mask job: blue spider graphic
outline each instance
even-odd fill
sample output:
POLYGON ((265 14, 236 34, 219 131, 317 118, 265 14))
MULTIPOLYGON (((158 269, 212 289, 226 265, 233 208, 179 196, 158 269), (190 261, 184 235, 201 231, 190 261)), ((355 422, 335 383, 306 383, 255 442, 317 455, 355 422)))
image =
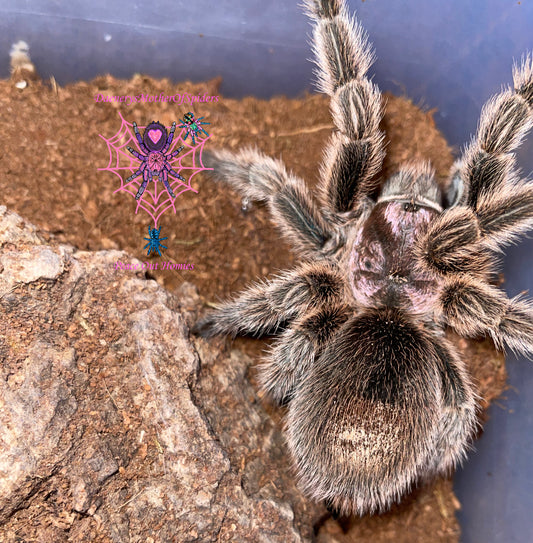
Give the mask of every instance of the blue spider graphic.
POLYGON ((179 121, 184 124, 179 125, 179 128, 187 128, 183 141, 187 138, 190 133, 191 135, 193 145, 195 145, 195 136, 197 137, 200 131, 204 133, 207 137, 209 134, 203 129, 201 125, 208 125, 211 123, 205 122, 199 122, 205 117, 195 118, 193 112, 189 112, 184 115, 183 120, 179 118, 179 121))
POLYGON ((160 247, 166 249, 168 248, 160 243, 162 242, 160 241, 168 239, 167 237, 160 238, 159 236, 162 227, 160 225, 159 229, 153 228, 151 228, 149 224, 148 229, 150 238, 143 238, 149 242, 142 248, 144 249, 148 248, 147 256, 149 256, 151 251, 157 252, 159 256, 163 256, 160 250, 160 247))

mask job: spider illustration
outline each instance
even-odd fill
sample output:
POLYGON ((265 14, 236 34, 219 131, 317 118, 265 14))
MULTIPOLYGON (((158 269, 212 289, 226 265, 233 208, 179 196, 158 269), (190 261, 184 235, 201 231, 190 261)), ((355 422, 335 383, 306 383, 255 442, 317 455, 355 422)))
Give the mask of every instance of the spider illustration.
POLYGON ((157 252, 161 257, 162 255, 160 248, 168 249, 166 246, 162 245, 161 241, 168 239, 168 237, 160 238, 160 232, 162 227, 160 225, 159 229, 153 228, 152 229, 149 224, 148 228, 149 238, 143 238, 149 242, 144 246, 143 250, 144 249, 148 248, 147 256, 149 256, 151 251, 157 252))
POLYGON ((305 6, 314 23, 313 41, 321 90, 330 96, 332 117, 336 128, 327 146, 317 202, 302 180, 287 172, 283 164, 249 148, 236 154, 221 150, 210 153, 208 161, 218 176, 247 198, 265 202, 274 221, 304 261, 297 267, 254 285, 218 307, 196 323, 193 332, 208 337, 218 334, 276 335, 269 354, 260 367, 260 384, 274 399, 287 406, 286 437, 303 490, 314 499, 323 500, 334 514, 365 514, 387 509, 417 482, 451 470, 464 457, 476 426, 476 393, 464 361, 444 333, 447 325, 465 337, 491 336, 498 347, 533 354, 533 308, 530 301, 508 297, 492 284, 495 253, 533 227, 533 183, 519 179, 514 153, 533 123, 533 58, 528 55, 513 71, 514 87, 495 96, 483 107, 476 135, 452 169, 445 189, 440 187, 429 163, 408 163, 384 182, 378 179, 384 156, 384 136, 379 127, 383 109, 380 91, 366 76, 374 55, 360 24, 348 15, 343 0, 305 0, 305 6))
POLYGON ((170 161, 182 151, 185 146, 181 146, 171 153, 166 154, 173 140, 174 134, 176 127, 176 122, 173 122, 172 126, 168 135, 165 127, 158 122, 153 121, 144 130, 143 136, 141 136, 136 123, 132 122, 136 138, 138 142, 141 153, 138 152, 131 147, 127 146, 128 151, 134 156, 141 161, 141 165, 125 182, 126 184, 142 174, 143 181, 135 197, 138 201, 142 196, 148 183, 156 176, 162 181, 171 198, 176 198, 168 181, 169 174, 183 181, 186 181, 182 176, 173 170, 170 161))
POLYGON ((201 125, 208 125, 211 123, 205 122, 200 122, 204 117, 195 118, 193 112, 189 112, 184 115, 184 120, 179 119, 182 124, 178 127, 187 129, 183 140, 187 139, 188 135, 191 135, 193 145, 195 145, 195 135, 196 137, 201 130, 206 136, 210 135, 203 129, 201 125))

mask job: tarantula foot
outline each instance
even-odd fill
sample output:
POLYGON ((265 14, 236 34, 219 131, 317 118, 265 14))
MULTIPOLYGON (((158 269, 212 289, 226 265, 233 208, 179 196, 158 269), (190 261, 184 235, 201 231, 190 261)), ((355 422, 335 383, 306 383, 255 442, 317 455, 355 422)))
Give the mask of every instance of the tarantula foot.
POLYGON ((341 514, 340 510, 333 506, 333 501, 328 499, 324 501, 325 505, 326 508, 331 515, 331 516, 334 520, 338 520, 340 518, 341 514))
POLYGON ((281 407, 288 407, 292 399, 294 394, 293 391, 291 391, 279 399, 277 403, 281 407))
POLYGON ((213 174, 212 170, 219 165, 220 160, 218 159, 217 158, 215 154, 206 149, 203 153, 202 156, 202 161, 205 167, 209 169, 207 173, 212 175, 213 174))
POLYGON ((201 337, 206 338, 210 338, 215 336, 220 333, 217 327, 217 321, 212 317, 208 316, 201 319, 194 324, 191 329, 192 334, 201 337))

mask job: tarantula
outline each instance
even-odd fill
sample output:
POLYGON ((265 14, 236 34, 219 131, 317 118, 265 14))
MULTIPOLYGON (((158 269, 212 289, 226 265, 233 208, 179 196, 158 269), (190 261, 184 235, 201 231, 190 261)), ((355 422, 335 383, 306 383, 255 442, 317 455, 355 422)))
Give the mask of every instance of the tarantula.
POLYGON ((148 226, 149 238, 143 238, 149 242, 142 248, 144 249, 148 248, 147 256, 149 256, 152 251, 158 253, 160 257, 162 256, 160 248, 168 249, 169 248, 160 243, 164 240, 168 239, 168 237, 159 238, 162 227, 160 225, 159 229, 153 228, 149 225, 148 226))
POLYGON ((184 115, 184 120, 179 119, 182 124, 179 125, 180 128, 185 128, 185 135, 183 139, 185 141, 190 133, 191 135, 192 142, 195 146, 195 137, 198 137, 199 133, 202 132, 207 136, 210 136, 203 127, 202 129, 202 125, 209 125, 210 123, 206 122, 202 122, 203 117, 195 118, 193 112, 189 112, 184 115))
POLYGON ((195 332, 207 337, 217 334, 278 334, 260 370, 261 385, 276 400, 287 405, 287 440, 304 491, 338 513, 360 515, 386 509, 419 481, 450 470, 464 457, 476 425, 476 393, 464 361, 444 333, 446 325, 465 337, 491 336, 498 347, 529 354, 533 353, 533 309, 529 301, 510 299, 491 283, 494 254, 533 226, 533 184, 519 179, 513 153, 533 123, 533 60, 529 55, 513 70, 514 88, 494 96, 483 108, 476 135, 451 170, 446 190, 439 187, 431 167, 425 163, 408 164, 381 184, 378 177, 384 156, 384 136, 379 127, 382 114, 380 90, 366 76, 374 56, 360 23, 348 16, 343 0, 306 0, 305 5, 315 24, 313 39, 321 91, 331 96, 331 111, 336 128, 326 150, 317 204, 303 181, 287 172, 282 163, 249 149, 234 155, 226 151, 214 151, 207 160, 219 176, 247 198, 266 202, 273 220, 303 259, 303 264, 272 279, 255 284, 196 323, 195 332))
POLYGON ((155 175, 162 181, 171 198, 176 198, 168 180, 168 173, 184 182, 185 180, 182 176, 172 169, 171 161, 183 150, 184 146, 179 147, 171 153, 167 153, 172 143, 176 127, 176 122, 173 122, 172 126, 168 135, 165 127, 159 122, 152 121, 145 129, 143 136, 141 136, 136 123, 132 122, 136 138, 138 142, 141 153, 127 145, 127 150, 141 162, 140 168, 125 180, 126 184, 142 174, 143 176, 143 181, 135 197, 138 201, 142 196, 148 183, 155 175))

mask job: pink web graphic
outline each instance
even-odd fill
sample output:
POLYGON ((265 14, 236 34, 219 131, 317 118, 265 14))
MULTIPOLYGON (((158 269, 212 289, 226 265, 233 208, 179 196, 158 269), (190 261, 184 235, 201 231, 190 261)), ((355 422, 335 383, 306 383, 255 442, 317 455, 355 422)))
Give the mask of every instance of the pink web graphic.
MULTIPOLYGON (((161 181, 157 178, 149 182, 141 198, 136 203, 136 215, 140 208, 148 213, 154 221, 155 229, 161 216, 171 208, 176 215, 175 202, 180 195, 187 191, 199 192, 191 186, 192 177, 202 171, 211 169, 204 166, 202 160, 202 155, 205 143, 212 137, 203 135, 201 140, 197 135, 195 146, 189 137, 185 142, 182 137, 187 129, 183 128, 178 134, 177 129, 173 141, 167 153, 171 153, 183 144, 184 149, 174 158, 170 162, 172 169, 189 181, 184 181, 169 174, 168 181, 176 197, 172 199, 161 181)), ((110 171, 119 177, 121 186, 113 192, 125 191, 135 197, 143 181, 142 175, 125 184, 125 181, 129 176, 139 169, 141 162, 128 151, 126 147, 129 146, 141 153, 138 143, 133 130, 133 125, 124 119, 119 111, 121 122, 119 130, 114 136, 107 138, 100 134, 101 138, 106 142, 109 152, 109 162, 106 168, 98 168, 99 171, 110 171)), ((145 126, 138 126, 139 132, 143 134, 145 126)), ((166 127, 168 133, 171 127, 166 127)))

